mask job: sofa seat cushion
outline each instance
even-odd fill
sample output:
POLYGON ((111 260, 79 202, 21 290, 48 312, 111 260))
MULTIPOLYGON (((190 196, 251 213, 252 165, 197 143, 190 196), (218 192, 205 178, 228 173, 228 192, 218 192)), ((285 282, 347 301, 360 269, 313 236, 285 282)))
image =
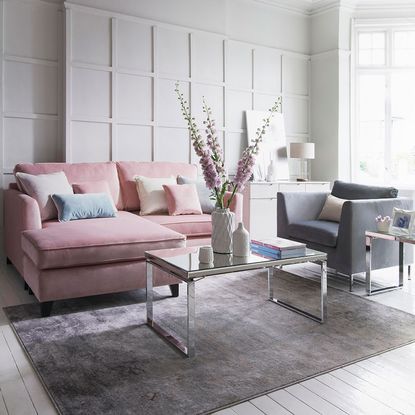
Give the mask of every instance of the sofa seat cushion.
POLYGON ((339 223, 322 220, 311 220, 309 221, 305 221, 294 223, 288 225, 288 232, 290 237, 304 241, 316 243, 324 246, 333 247, 337 246, 337 242, 339 223))
POLYGON ((180 233, 189 237, 210 236, 212 231, 211 219, 211 215, 207 214, 196 215, 192 214, 193 215, 180 215, 176 216, 162 215, 153 215, 145 216, 146 219, 150 221, 164 226, 172 230, 180 233))
POLYGON ((50 269, 89 265, 94 265, 124 261, 144 260, 144 251, 150 250, 185 246, 185 236, 167 228, 127 212, 118 212, 117 217, 113 218, 105 218, 87 219, 63 223, 58 223, 57 221, 45 222, 43 229, 22 232, 22 247, 24 252, 39 269, 50 269))

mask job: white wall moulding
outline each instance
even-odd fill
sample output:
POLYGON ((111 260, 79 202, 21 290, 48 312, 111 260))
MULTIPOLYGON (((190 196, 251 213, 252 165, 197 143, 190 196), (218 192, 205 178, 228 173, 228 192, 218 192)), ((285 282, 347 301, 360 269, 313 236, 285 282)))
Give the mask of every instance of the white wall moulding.
POLYGON ((308 134, 309 56, 233 40, 223 35, 76 5, 66 2, 66 103, 66 160, 74 162, 93 158, 93 153, 86 156, 80 150, 81 136, 88 141, 88 148, 96 148, 97 159, 118 160, 124 158, 146 160, 196 161, 175 92, 175 82, 179 81, 181 90, 191 105, 192 113, 200 122, 203 118, 202 98, 205 97, 213 112, 220 138, 224 144, 225 162, 231 174, 235 171, 237 161, 247 143, 244 111, 248 109, 269 109, 285 87, 287 104, 285 108, 292 123, 299 122, 300 128, 291 132, 308 134), (289 104, 289 100, 300 101, 299 105, 289 104), (100 44, 96 50, 92 50, 94 44, 100 44))

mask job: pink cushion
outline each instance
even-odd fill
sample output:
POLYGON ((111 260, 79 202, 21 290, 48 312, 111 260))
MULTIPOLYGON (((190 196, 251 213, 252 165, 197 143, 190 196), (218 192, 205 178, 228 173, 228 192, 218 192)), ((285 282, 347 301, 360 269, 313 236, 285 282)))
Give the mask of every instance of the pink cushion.
POLYGON ((153 215, 145 216, 146 220, 165 226, 165 227, 180 233, 189 237, 210 236, 212 231, 211 220, 211 214, 203 214, 201 215, 180 215, 176 216, 162 215, 153 215))
POLYGON ((44 222, 44 229, 22 232, 22 248, 24 252, 39 269, 61 268, 85 265, 110 263, 124 261, 142 260, 146 250, 185 246, 184 236, 167 228, 151 222, 131 213, 125 212, 120 212, 116 218, 102 218, 81 220, 63 223, 59 223, 56 221, 44 222))
POLYGON ((64 171, 70 184, 91 181, 106 181, 111 191, 112 197, 117 209, 123 209, 123 205, 121 197, 120 186, 115 162, 100 162, 98 163, 38 163, 32 164, 28 163, 18 164, 15 167, 14 172, 21 172, 36 175, 64 171))
POLYGON ((72 188, 73 188, 75 194, 100 193, 106 193, 110 195, 111 195, 111 192, 109 186, 107 182, 102 180, 98 180, 96 181, 88 181, 77 183, 72 184, 72 188))
POLYGON ((178 215, 192 214, 201 215, 202 213, 201 206, 199 198, 195 184, 184 184, 182 185, 163 185, 163 187, 166 197, 169 215, 175 216, 178 215))
POLYGON ((194 165, 184 163, 162 162, 147 162, 125 161, 121 161, 117 163, 118 172, 125 210, 136 211, 140 209, 140 204, 136 188, 134 177, 139 175, 154 178, 158 178, 182 175, 187 177, 196 179, 197 175, 197 167, 194 165))

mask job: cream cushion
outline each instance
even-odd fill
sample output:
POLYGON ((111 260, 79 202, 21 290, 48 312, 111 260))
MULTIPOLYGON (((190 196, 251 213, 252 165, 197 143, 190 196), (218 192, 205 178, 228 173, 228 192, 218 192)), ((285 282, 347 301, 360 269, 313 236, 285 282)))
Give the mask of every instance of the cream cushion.
POLYGON ((341 199, 329 194, 327 197, 326 201, 320 214, 318 220, 325 220, 335 222, 340 222, 340 219, 343 205, 346 199, 341 199))
POLYGON ((24 192, 35 199, 38 203, 42 222, 43 221, 57 218, 58 214, 56 207, 51 198, 51 194, 73 194, 73 190, 64 172, 63 171, 55 173, 34 175, 20 172, 15 173, 16 178, 24 192))
POLYGON ((167 201, 163 185, 176 185, 176 177, 158 178, 151 178, 143 176, 135 176, 134 179, 136 183, 137 190, 140 203, 140 215, 147 215, 164 213, 168 213, 168 208, 167 201))

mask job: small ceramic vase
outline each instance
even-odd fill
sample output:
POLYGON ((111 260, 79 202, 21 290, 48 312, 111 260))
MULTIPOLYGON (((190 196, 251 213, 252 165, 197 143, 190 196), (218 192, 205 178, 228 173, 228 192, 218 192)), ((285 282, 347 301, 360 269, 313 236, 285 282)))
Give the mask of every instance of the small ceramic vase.
POLYGON ((249 233, 244 227, 242 222, 240 222, 237 228, 233 233, 233 256, 244 257, 249 256, 250 252, 250 240, 249 233))

